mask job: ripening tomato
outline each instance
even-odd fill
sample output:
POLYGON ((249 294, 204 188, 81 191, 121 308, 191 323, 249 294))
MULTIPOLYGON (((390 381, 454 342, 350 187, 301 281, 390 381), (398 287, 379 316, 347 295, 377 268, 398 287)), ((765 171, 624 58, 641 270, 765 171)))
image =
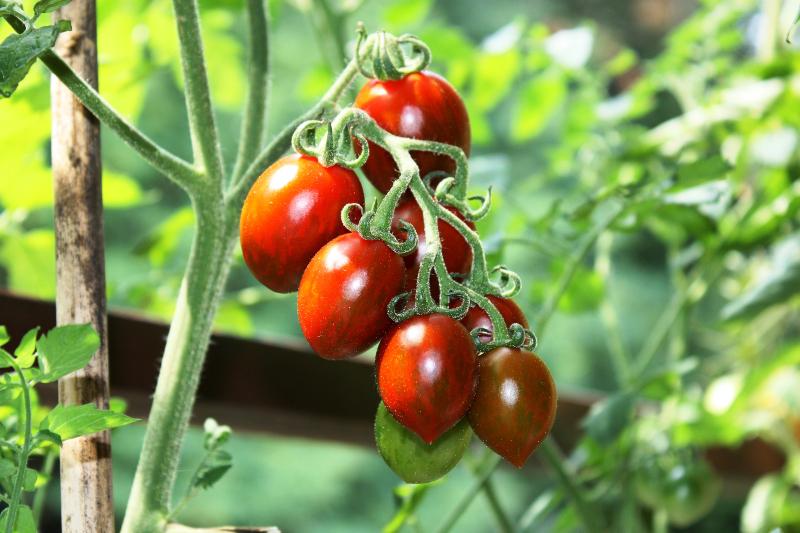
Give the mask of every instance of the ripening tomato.
MULTIPOLYGON (((370 80, 362 87, 353 106, 364 110, 384 129, 398 136, 436 141, 458 146, 469 156, 471 138, 469 120, 463 101, 453 87, 442 76, 426 71, 406 75, 401 80, 370 80)), ((386 151, 370 142, 369 146, 370 154, 362 170, 376 188, 385 193, 389 190, 398 173, 394 160, 386 151)), ((447 156, 428 152, 412 152, 412 156, 418 165, 421 178, 432 171, 443 171, 452 175, 456 168, 454 161, 447 156)))
POLYGON ((468 416, 473 430, 486 445, 520 469, 534 449, 542 442, 551 429, 555 417, 557 394, 551 374, 543 361, 533 353, 513 348, 496 348, 479 358, 477 391, 468 416))
POLYGON ((375 441, 380 454, 388 466, 406 483, 426 483, 441 478, 458 463, 468 448, 472 435, 472 431, 466 419, 460 421, 432 444, 426 443, 417 435, 398 422, 381 401, 375 419, 375 441))
MULTIPOLYGON (((414 198, 405 198, 399 202, 392 219, 392 231, 399 239, 405 239, 405 232, 401 230, 400 221, 405 221, 411 224, 417 232, 419 240, 417 249, 408 255, 404 259, 408 268, 415 271, 421 262, 427 249, 425 238, 423 214, 421 209, 414 198)), ((450 224, 440 219, 437 224, 443 257, 448 272, 465 274, 469 273, 472 260, 472 251, 469 245, 462 235, 450 224)), ((457 210, 451 206, 445 207, 465 221, 470 228, 474 230, 475 226, 471 221, 467 221, 457 210)))
POLYGON ((386 406, 398 421, 417 434, 430 445, 465 415, 473 396, 477 363, 474 345, 466 329, 457 321, 443 314, 430 314, 411 318, 400 323, 387 333, 381 341, 376 358, 376 370, 379 392, 386 406))
POLYGON ((353 171, 339 167, 324 167, 314 158, 295 154, 280 159, 268 168, 254 183, 244 203, 240 221, 240 239, 244 260, 255 277, 263 284, 275 292, 292 292, 297 290, 304 270, 315 253, 330 240, 348 231, 339 218, 342 208, 349 203, 364 204, 363 190, 353 171))
MULTIPOLYGON (((501 314, 507 326, 518 323, 527 329, 529 326, 527 319, 517 304, 511 299, 490 295, 486 296, 501 314)), ((468 312, 461 321, 469 332, 478 327, 487 329, 493 332, 493 327, 490 319, 486 312, 477 305, 470 308, 468 312)), ((484 342, 491 341, 491 336, 483 334, 478 337, 484 342)))
POLYGON ((323 358, 340 359, 357 355, 372 346, 393 324, 387 314, 387 306, 392 298, 401 292, 404 283, 405 267, 402 258, 381 241, 363 239, 358 233, 352 232, 338 237, 327 244, 312 258, 301 279, 298 296, 298 315, 301 328, 312 349, 323 358))

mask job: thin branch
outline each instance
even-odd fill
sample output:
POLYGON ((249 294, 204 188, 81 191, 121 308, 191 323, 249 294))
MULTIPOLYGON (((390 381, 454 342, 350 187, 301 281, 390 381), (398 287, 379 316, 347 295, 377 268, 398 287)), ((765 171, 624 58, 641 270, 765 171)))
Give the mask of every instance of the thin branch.
POLYGON ((50 70, 81 102, 102 124, 108 127, 137 152, 151 165, 187 191, 192 190, 203 177, 190 164, 159 146, 122 116, 94 89, 89 85, 59 56, 50 49, 41 56, 41 60, 50 70))
POLYGON ((251 186, 260 174, 281 155, 287 151, 291 143, 291 139, 295 129, 303 122, 310 119, 316 118, 335 107, 337 101, 353 80, 358 73, 358 68, 355 60, 351 60, 334 83, 325 94, 320 101, 305 113, 286 126, 252 162, 242 176, 234 181, 231 188, 226 195, 225 201, 229 207, 238 210, 251 186))
MULTIPOLYGON (((514 530, 514 526, 502 506, 500 502, 491 479, 486 479, 483 485, 483 490, 490 508, 495 516, 498 526, 503 533, 512 533, 514 530)), ((468 457, 467 465, 475 477, 480 475, 485 465, 492 457, 491 452, 487 450, 482 460, 475 461, 472 457, 468 457)))
POLYGON ((547 438, 540 447, 543 457, 546 461, 553 469, 560 483, 574 506, 577 513, 584 527, 590 532, 603 530, 603 526, 601 518, 594 512, 594 508, 586 501, 580 488, 575 481, 574 473, 568 470, 565 458, 558 446, 552 438, 547 438))
POLYGON ((200 164, 210 178, 221 186, 224 173, 219 137, 211 100, 197 4, 197 0, 172 0, 176 19, 185 87, 186 102, 195 160, 196 164, 200 164))
POLYGON ((242 119, 239 150, 232 175, 233 180, 237 180, 244 170, 246 165, 254 158, 262 145, 266 119, 266 106, 268 95, 269 50, 268 31, 268 18, 263 0, 247 0, 247 12, 249 39, 248 84, 248 96, 242 119))

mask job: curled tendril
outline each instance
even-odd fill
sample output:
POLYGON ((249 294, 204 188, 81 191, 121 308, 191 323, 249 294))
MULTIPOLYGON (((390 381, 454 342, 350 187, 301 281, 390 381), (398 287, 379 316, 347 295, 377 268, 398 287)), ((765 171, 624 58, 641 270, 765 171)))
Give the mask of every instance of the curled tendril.
POLYGON ((455 319, 458 320, 462 319, 468 312, 471 304, 467 291, 457 285, 452 285, 446 290, 447 298, 442 300, 439 305, 435 307, 436 312, 442 313, 455 319), (459 300, 459 304, 456 308, 450 307, 449 302, 451 298, 456 298, 459 300))
POLYGON ((309 120, 300 124, 294 132, 292 136, 291 143, 294 150, 298 153, 309 156, 317 157, 318 149, 316 139, 316 133, 319 128, 325 126, 325 121, 319 120, 309 120))
POLYGON ((481 219, 487 215, 491 207, 492 193, 492 188, 490 185, 487 190, 487 194, 485 196, 477 195, 471 196, 467 199, 471 201, 480 200, 480 206, 474 209, 469 207, 463 210, 463 212, 466 218, 472 221, 476 221, 481 219))
POLYGON ((498 292, 498 295, 507 298, 513 297, 515 295, 519 292, 521 285, 521 279, 519 275, 509 269, 504 265, 499 265, 491 270, 491 274, 499 273, 499 283, 496 287, 498 292))
POLYGON ((351 217, 351 213, 353 209, 358 209, 359 213, 360 213, 358 217, 359 221, 363 217, 364 213, 364 209, 360 204, 356 203, 348 203, 342 208, 341 215, 341 220, 343 225, 350 231, 358 231, 358 223, 354 223, 351 217))
POLYGON ((470 334, 478 352, 483 353, 494 348, 493 341, 484 341, 483 338, 492 338, 493 334, 492 330, 482 327, 477 327, 470 331, 470 334))
POLYGON ((386 233, 385 238, 382 234, 381 238, 394 252, 400 255, 407 255, 417 248, 418 244, 418 235, 416 230, 413 225, 404 220, 400 220, 401 229, 406 232, 407 236, 405 240, 401 241, 393 235, 391 231, 386 233))
POLYGON ((528 338, 527 330, 520 324, 515 323, 510 325, 508 329, 510 340, 510 346, 519 348, 524 346, 528 338))
POLYGON ((381 31, 368 35, 363 25, 359 23, 357 30, 358 37, 355 52, 358 69, 363 76, 382 80, 399 79, 410 73, 417 72, 427 67, 431 59, 430 49, 417 37, 407 34, 397 37, 387 32, 381 31), (409 50, 405 51, 402 46, 406 46, 409 50))
POLYGON ((535 351, 538 346, 538 339, 535 333, 531 329, 526 329, 526 339, 522 346, 524 348, 532 352, 535 351))
POLYGON ((438 183, 434 191, 434 196, 438 201, 443 202, 452 203, 448 199, 452 198, 449 192, 455 184, 456 182, 455 178, 442 172, 436 172, 428 175, 427 178, 433 174, 438 174, 447 176, 438 183))
POLYGON ((362 216, 358 224, 357 229, 358 233, 366 240, 376 240, 377 238, 373 232, 371 227, 371 223, 374 216, 375 215, 374 210, 367 210, 362 216))
POLYGON ((415 310, 414 307, 406 307, 411 298, 412 292, 408 291, 409 292, 403 292, 395 296, 389 303, 387 307, 387 313, 391 320, 395 322, 400 322, 409 318, 415 314, 415 310), (398 305, 400 309, 398 312, 398 305))

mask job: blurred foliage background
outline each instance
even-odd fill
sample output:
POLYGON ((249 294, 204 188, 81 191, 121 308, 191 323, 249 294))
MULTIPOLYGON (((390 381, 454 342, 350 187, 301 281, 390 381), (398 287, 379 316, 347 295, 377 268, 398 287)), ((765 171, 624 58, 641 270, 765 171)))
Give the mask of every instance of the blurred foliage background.
MULTIPOLYGON (((763 531, 800 528, 800 322, 799 153, 800 113, 800 52, 783 40, 799 9, 797 0, 683 0, 531 1, 425 0, 270 0, 272 77, 269 131, 275 132, 322 95, 353 46, 355 24, 420 35, 433 49, 433 64, 465 97, 473 127, 472 185, 478 191, 493 186, 494 210, 478 224, 493 263, 506 263, 525 280, 517 301, 531 318, 545 305, 559 305, 540 347, 562 391, 581 388, 607 393, 585 421, 586 434, 569 460, 611 530, 763 531), (700 453, 708 445, 735 446, 756 436, 768 440, 787 456, 784 469, 747 484, 716 479, 700 453)), ((180 518, 187 523, 277 524, 287 531, 375 531, 390 521, 404 492, 392 493, 397 480, 371 449, 259 435, 233 436, 234 468, 215 490, 192 501, 180 518)), ((111 134, 104 132, 103 151, 109 305, 169 319, 188 251, 192 219, 184 195, 111 134)), ((49 81, 39 64, 12 99, 0 102, 0 142, 3 158, 0 194, 0 286, 46 299, 54 296, 54 245, 49 161, 49 81)), ((191 157, 173 17, 167 0, 99 1, 100 92, 153 139, 185 158, 191 157)), ((227 161, 234 160, 244 93, 244 14, 241 0, 200 0, 211 83, 227 161)), ((256 283, 238 257, 217 322, 218 330, 266 338, 300 335, 293 296, 272 294, 256 283)), ((504 510, 527 530, 573 531, 581 527, 558 484, 540 470, 500 470, 492 480, 504 510)), ((408 528, 435 525, 472 474, 462 465, 419 504, 399 508, 408 528)), ((123 509, 142 436, 141 426, 115 433, 115 498, 123 509)), ((478 498, 456 531, 493 531, 497 526, 485 500, 478 498)), ((186 446, 187 462, 200 457, 202 435, 192 432, 186 446)))

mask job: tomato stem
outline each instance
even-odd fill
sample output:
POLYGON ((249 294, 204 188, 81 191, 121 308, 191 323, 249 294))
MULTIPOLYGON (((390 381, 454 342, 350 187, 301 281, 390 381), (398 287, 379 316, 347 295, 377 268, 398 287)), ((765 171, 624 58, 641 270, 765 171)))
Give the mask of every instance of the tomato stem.
MULTIPOLYGON (((300 125, 293 135, 292 143, 296 151, 316 158, 327 167, 335 164, 350 168, 360 167, 368 157, 368 140, 392 155, 400 174, 377 207, 363 211, 360 222, 353 226, 365 239, 382 240, 398 254, 410 253, 419 237, 411 226, 405 227, 409 238, 401 243, 392 232, 393 215, 403 195, 410 191, 422 211, 426 246, 426 250, 419 267, 413 307, 396 312, 397 298, 391 302, 387 311, 393 320, 400 321, 415 315, 442 313, 457 319, 463 318, 473 303, 483 309, 491 321, 493 329, 492 338, 485 342, 485 331, 477 329, 471 333, 478 351, 483 352, 502 346, 535 348, 535 336, 518 324, 507 326, 502 315, 486 296, 512 297, 520 288, 519 276, 502 266, 493 270, 500 274, 501 284, 491 280, 484 250, 479 235, 463 220, 447 208, 448 205, 465 207, 469 179, 467 157, 460 148, 444 143, 396 136, 383 129, 362 109, 344 108, 330 121, 310 120, 300 125), (440 220, 452 226, 468 242, 473 258, 468 278, 462 282, 457 281, 448 273, 444 260, 438 225, 440 220), (449 177, 433 193, 420 176, 419 168, 411 155, 412 151, 426 151, 448 156, 456 162, 455 177, 449 177), (435 301, 431 292, 431 277, 434 273, 439 290, 439 302, 435 301), (361 152, 354 156, 353 137, 357 139, 361 152), (451 297, 460 299, 462 304, 454 308, 450 306, 451 297)), ((488 199, 471 215, 487 213, 488 199)), ((346 207, 342 216, 344 221, 348 220, 350 207, 346 207)), ((408 299, 412 295, 406 294, 403 299, 408 299)))

